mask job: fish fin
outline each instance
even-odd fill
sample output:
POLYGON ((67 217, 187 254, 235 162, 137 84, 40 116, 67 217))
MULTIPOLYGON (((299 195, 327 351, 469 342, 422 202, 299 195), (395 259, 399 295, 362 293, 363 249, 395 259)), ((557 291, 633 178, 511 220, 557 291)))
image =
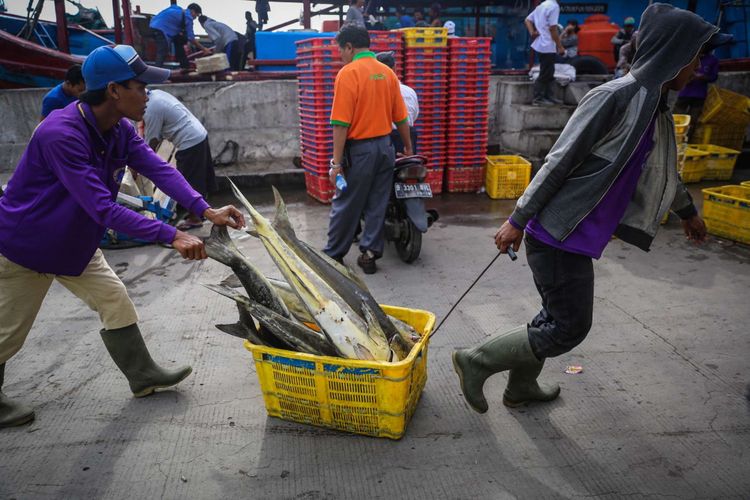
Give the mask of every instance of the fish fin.
POLYGON ((231 179, 227 178, 234 195, 246 209, 249 213, 254 222, 259 218, 262 219, 262 216, 252 205, 233 182, 231 179))
POLYGON ((261 238, 257 230, 251 229, 249 229, 245 231, 247 234, 257 239, 261 238))
POLYGON ((272 225, 276 228, 289 233, 294 236, 295 232, 290 222, 286 205, 278 190, 273 185, 272 188, 274 196, 276 210, 276 214, 272 225))
POLYGON ((234 300, 237 302, 243 302, 245 303, 249 301, 249 299, 241 294, 237 292, 233 289, 225 285, 203 284, 203 286, 219 294, 234 300))
POLYGON ((237 275, 233 273, 233 274, 228 275, 225 279, 220 282, 220 285, 226 286, 232 288, 242 288, 242 284, 237 275))
POLYGON ((215 325, 216 328, 223 332, 233 336, 238 337, 242 339, 248 339, 246 327, 239 322, 232 324, 219 324, 215 325))
POLYGON ((353 345, 354 351, 358 359, 363 360, 372 361, 376 360, 372 353, 364 346, 358 343, 353 345))

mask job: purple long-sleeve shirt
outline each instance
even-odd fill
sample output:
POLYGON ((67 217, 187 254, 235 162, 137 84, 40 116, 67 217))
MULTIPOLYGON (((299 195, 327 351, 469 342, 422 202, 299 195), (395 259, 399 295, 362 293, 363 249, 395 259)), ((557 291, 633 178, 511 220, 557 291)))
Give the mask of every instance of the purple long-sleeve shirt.
POLYGON ((193 190, 180 173, 157 156, 137 134, 132 124, 124 118, 111 130, 103 134, 97 129, 95 118, 89 106, 75 101, 61 110, 53 111, 35 130, 0 202, 0 253, 12 262, 41 273, 76 276, 81 274, 97 249, 106 228, 110 228, 144 240, 171 243, 176 235, 176 229, 162 222, 149 219, 115 202, 125 165, 153 181, 159 188, 193 213, 201 215, 209 206, 199 193, 193 190))
POLYGON ((547 232, 535 217, 530 220, 526 227, 526 232, 538 240, 550 246, 566 251, 591 257, 596 259, 600 258, 625 213, 629 203, 635 193, 641 173, 654 144, 653 138, 655 125, 655 120, 653 120, 632 155, 629 161, 608 191, 596 206, 563 241, 558 241, 547 232))

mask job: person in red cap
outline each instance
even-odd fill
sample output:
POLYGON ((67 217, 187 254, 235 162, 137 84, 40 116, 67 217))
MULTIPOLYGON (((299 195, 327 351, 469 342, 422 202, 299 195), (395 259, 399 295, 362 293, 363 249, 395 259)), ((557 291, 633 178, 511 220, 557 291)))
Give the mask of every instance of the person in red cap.
POLYGON ((138 315, 123 283, 108 265, 98 245, 107 227, 142 239, 169 244, 186 259, 203 259, 207 257, 202 240, 156 220, 152 220, 115 203, 125 165, 149 178, 164 192, 194 213, 216 224, 240 228, 244 226, 243 215, 233 206, 214 209, 187 183, 180 173, 158 157, 138 135, 129 120, 141 121, 147 105, 146 84, 164 82, 170 74, 168 70, 147 66, 131 46, 99 47, 87 57, 82 70, 88 88, 77 101, 51 113, 35 130, 0 202, 0 428, 24 424, 34 418, 34 411, 1 393, 6 362, 21 349, 50 286, 56 280, 80 298, 99 315, 104 327, 100 333, 109 354, 127 379, 134 396, 141 397, 178 383, 191 373, 189 365, 174 370, 162 368, 151 358, 138 327, 138 315))

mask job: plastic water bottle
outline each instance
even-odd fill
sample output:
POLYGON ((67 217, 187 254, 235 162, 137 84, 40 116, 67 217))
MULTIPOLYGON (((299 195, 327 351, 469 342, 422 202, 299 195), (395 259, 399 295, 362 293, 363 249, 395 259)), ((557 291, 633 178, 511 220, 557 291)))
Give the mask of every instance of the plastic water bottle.
POLYGON ((347 188, 347 184, 346 180, 343 175, 340 173, 336 175, 335 179, 335 183, 336 187, 340 192, 344 192, 347 188))

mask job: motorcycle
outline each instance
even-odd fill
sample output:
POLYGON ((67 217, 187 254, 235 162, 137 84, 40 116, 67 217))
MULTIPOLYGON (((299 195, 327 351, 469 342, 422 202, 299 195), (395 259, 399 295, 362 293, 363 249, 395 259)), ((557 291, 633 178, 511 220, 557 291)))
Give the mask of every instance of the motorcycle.
POLYGON ((432 198, 431 186, 424 181, 428 173, 427 166, 427 157, 416 155, 397 159, 394 165, 393 188, 386 212, 385 223, 385 239, 394 243, 401 260, 406 263, 412 263, 417 259, 421 251, 422 243, 422 234, 426 232, 439 217, 438 213, 435 209, 425 210, 425 200, 432 198))

